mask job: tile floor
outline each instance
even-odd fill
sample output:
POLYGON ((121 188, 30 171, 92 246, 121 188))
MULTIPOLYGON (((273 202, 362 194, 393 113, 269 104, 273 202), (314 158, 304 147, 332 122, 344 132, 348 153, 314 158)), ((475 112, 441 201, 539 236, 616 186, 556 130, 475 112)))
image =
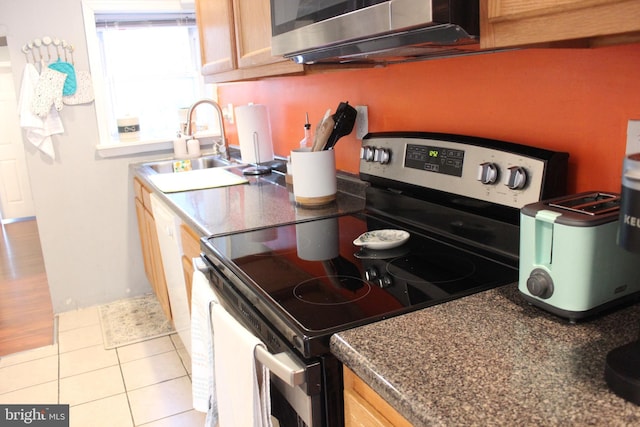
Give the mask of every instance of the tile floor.
POLYGON ((191 396, 191 365, 189 357, 179 337, 175 334, 109 350, 104 349, 97 308, 93 307, 58 315, 57 342, 53 345, 0 358, 0 404, 38 404, 65 403, 70 405, 70 427, 103 426, 116 427, 143 426, 147 427, 194 426, 204 425, 205 415, 193 410, 191 396))

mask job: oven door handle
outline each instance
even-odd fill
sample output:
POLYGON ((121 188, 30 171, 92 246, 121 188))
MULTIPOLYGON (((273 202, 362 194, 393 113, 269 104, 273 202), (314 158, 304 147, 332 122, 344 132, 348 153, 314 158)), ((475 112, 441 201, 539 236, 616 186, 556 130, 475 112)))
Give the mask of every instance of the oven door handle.
POLYGON ((264 346, 256 346, 254 353, 256 359, 270 370, 271 373, 279 378, 284 382, 291 387, 293 387, 304 384, 306 380, 305 375, 305 369, 298 364, 290 355, 284 352, 275 354, 271 354, 264 346))

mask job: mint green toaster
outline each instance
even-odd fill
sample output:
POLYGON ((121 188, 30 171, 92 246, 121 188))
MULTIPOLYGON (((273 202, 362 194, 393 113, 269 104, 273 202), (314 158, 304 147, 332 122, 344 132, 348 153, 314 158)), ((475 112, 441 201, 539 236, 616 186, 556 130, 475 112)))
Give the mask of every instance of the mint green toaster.
POLYGON ((574 322, 610 308, 640 299, 640 255, 626 251, 617 245, 617 236, 620 199, 619 194, 596 191, 592 191, 538 202, 524 206, 520 213, 519 290, 524 298, 532 304, 574 322))

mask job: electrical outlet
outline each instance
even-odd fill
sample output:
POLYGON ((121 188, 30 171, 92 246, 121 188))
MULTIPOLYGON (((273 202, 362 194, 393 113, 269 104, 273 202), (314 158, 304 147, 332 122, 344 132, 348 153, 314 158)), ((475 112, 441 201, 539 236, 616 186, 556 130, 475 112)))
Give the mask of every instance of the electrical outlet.
POLYGON ((628 120, 627 133, 626 154, 635 153, 640 153, 640 120, 628 120))
POLYGON ((355 124, 356 136, 357 139, 362 140, 364 136, 368 133, 368 106, 355 106, 357 113, 355 124))

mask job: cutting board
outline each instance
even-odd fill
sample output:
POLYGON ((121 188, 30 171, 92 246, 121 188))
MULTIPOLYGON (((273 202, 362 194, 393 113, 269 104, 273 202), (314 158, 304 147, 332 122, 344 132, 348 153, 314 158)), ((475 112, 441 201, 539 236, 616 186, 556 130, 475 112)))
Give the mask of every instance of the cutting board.
POLYGON ((220 168, 210 168, 208 169, 201 169, 182 172, 170 173, 153 175, 149 175, 149 180, 162 192, 167 193, 203 189, 229 186, 248 183, 244 177, 238 176, 227 170, 220 168))

